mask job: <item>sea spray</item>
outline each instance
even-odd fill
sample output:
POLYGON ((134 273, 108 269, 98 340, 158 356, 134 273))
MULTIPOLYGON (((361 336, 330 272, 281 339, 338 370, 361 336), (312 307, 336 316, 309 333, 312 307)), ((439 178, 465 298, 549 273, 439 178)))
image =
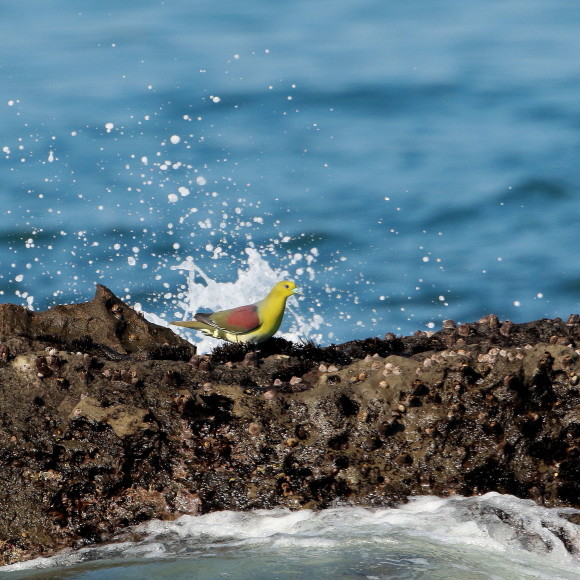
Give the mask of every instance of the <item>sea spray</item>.
MULTIPOLYGON (((190 320, 196 312, 225 310, 234 306, 253 303, 265 297, 276 282, 291 277, 287 270, 273 268, 255 248, 246 248, 247 260, 243 267, 237 270, 237 280, 230 282, 221 281, 211 278, 189 255, 182 263, 170 267, 187 275, 187 290, 177 294, 177 309, 172 315, 175 319, 190 320)), ((319 332, 324 323, 323 317, 317 313, 306 317, 302 312, 297 298, 293 296, 288 301, 283 329, 277 335, 295 342, 312 340, 319 342, 323 335, 319 332)), ((203 337, 198 333, 176 328, 176 331, 196 345, 199 352, 207 352, 220 343, 219 340, 209 337, 203 337)))

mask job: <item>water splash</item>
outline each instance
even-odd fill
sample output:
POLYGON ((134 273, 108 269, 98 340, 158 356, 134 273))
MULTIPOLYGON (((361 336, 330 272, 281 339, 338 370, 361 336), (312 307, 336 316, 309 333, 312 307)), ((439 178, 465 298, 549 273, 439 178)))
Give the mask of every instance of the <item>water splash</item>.
MULTIPOLYGON (((295 281, 305 292, 300 302, 290 301, 280 335, 295 341, 310 340, 323 344, 363 337, 381 316, 364 301, 371 288, 343 234, 317 219, 305 219, 303 198, 288 198, 290 187, 278 185, 277 172, 252 180, 255 168, 244 161, 239 150, 217 152, 211 137, 231 131, 229 116, 195 103, 171 107, 163 101, 143 109, 143 115, 131 112, 114 119, 102 118, 66 131, 57 126, 52 136, 44 125, 34 126, 25 105, 21 107, 1 145, 0 164, 6 171, 10 196, 2 213, 7 223, 0 236, 0 298, 43 310, 59 304, 90 300, 96 283, 104 284, 123 300, 144 312, 149 320, 167 326, 167 320, 192 316, 196 310, 217 310, 262 299, 274 283, 284 277, 295 281), (95 166, 107 178, 95 180, 95 166)), ((209 338, 201 344, 196 332, 178 331, 205 350, 218 343, 209 338)))
MULTIPOLYGON (((205 310, 214 311, 227 309, 233 306, 253 303, 265 297, 276 282, 292 277, 286 269, 273 268, 255 248, 246 248, 247 261, 237 272, 237 279, 232 282, 221 282, 212 278, 188 255, 185 260, 170 268, 185 273, 187 280, 187 290, 177 294, 177 309, 174 314, 175 319, 190 320, 196 312, 205 310)), ((324 318, 317 314, 307 317, 303 315, 297 298, 293 296, 288 299, 285 318, 281 327, 288 329, 277 335, 294 342, 311 340, 318 341, 322 339, 321 329, 324 325, 324 318)), ((208 351, 222 342, 210 337, 202 337, 197 333, 180 329, 175 330, 182 336, 197 346, 199 353, 208 351)))

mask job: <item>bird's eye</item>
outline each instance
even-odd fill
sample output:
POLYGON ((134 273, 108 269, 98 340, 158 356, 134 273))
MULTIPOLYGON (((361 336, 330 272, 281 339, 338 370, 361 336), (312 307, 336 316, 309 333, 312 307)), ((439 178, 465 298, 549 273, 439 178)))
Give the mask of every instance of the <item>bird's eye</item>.
POLYGON ((286 283, 285 288, 287 288, 288 290, 289 286, 288 283, 287 285, 286 283))

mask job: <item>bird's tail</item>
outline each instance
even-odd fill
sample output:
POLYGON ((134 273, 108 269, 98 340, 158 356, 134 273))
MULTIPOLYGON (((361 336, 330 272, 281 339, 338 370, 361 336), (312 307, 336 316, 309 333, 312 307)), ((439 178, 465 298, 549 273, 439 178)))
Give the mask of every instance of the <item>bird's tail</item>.
POLYGON ((173 321, 169 324, 179 326, 196 329, 207 329, 209 325, 196 321, 173 321))

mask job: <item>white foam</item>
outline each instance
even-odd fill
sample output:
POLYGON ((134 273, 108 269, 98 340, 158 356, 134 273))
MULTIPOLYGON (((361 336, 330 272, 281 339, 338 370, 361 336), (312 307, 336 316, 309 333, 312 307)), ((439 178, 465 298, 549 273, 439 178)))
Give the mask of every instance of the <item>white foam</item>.
POLYGON ((537 505, 533 502, 495 493, 490 493, 480 497, 467 498, 459 497, 449 498, 423 497, 411 498, 408 503, 397 508, 372 508, 356 507, 328 509, 318 512, 307 510, 293 512, 283 509, 254 511, 245 513, 225 511, 195 517, 184 516, 175 522, 150 522, 139 529, 152 539, 174 535, 183 539, 204 537, 213 541, 245 541, 260 543, 266 538, 278 543, 303 545, 309 538, 324 539, 325 544, 366 543, 371 537, 373 542, 391 542, 402 533, 442 544, 477 547, 491 552, 526 551, 538 554, 548 554, 554 558, 572 563, 580 556, 580 529, 560 516, 565 511, 580 513, 574 510, 548 509, 537 505))
POLYGON ((531 571, 534 578, 574 578, 580 564, 580 528, 561 517, 564 512, 579 514, 579 510, 543 508, 532 502, 493 492, 480 497, 464 498, 417 497, 397 508, 342 507, 319 511, 303 510, 293 512, 282 508, 247 512, 222 511, 199 516, 184 516, 172 522, 151 521, 130 531, 144 538, 138 542, 122 541, 128 535, 120 536, 120 542, 76 551, 66 550, 52 558, 38 559, 2 568, 7 571, 70 565, 100 559, 118 559, 169 558, 189 553, 213 553, 216 549, 273 551, 290 549, 297 554, 311 550, 318 554, 351 552, 364 555, 384 550, 430 558, 439 553, 452 560, 451 565, 460 567, 462 561, 486 567, 491 559, 507 569, 514 566, 514 577, 519 577, 517 570, 531 571))

